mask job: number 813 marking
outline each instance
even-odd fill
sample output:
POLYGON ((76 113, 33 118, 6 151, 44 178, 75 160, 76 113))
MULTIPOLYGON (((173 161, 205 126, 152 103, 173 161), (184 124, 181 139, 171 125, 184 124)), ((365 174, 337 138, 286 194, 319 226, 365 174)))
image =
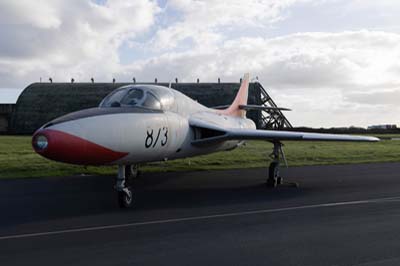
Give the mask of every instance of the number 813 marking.
POLYGON ((147 129, 147 136, 145 140, 145 147, 148 148, 155 148, 159 142, 162 147, 166 145, 168 141, 168 127, 162 127, 157 130, 149 129, 147 129))

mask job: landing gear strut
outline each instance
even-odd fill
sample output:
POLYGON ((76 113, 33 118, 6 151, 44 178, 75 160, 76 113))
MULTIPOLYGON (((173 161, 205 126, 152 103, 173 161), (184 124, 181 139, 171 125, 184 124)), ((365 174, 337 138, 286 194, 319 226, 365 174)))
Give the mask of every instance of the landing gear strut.
MULTIPOLYGON (((273 188, 284 184, 283 178, 280 174, 280 165, 281 157, 287 167, 287 162, 282 148, 283 144, 281 142, 277 141, 273 143, 274 147, 272 152, 270 155, 272 161, 269 166, 268 177, 266 184, 268 187, 272 187, 273 188)), ((295 186, 299 186, 295 183, 287 183, 288 185, 295 186)))
POLYGON ((118 174, 115 188, 117 192, 118 199, 118 203, 121 208, 128 208, 132 207, 134 202, 133 197, 133 192, 132 192, 130 184, 129 179, 127 179, 126 171, 125 171, 127 167, 123 165, 119 165, 118 168, 118 174))
MULTIPOLYGON (((127 180, 128 179, 134 179, 138 178, 140 174, 139 167, 137 164, 134 164, 130 165, 123 166, 125 167, 125 172, 127 180)), ((128 180, 128 184, 129 183, 131 180, 128 180)))

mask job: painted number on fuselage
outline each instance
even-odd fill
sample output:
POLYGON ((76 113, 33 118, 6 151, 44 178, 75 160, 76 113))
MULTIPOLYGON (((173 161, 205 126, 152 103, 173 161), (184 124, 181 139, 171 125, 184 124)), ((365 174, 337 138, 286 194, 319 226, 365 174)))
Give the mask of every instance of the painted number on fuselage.
POLYGON ((156 130, 152 129, 148 129, 147 132, 147 136, 145 140, 145 147, 148 148, 154 148, 156 147, 158 143, 162 146, 164 146, 167 144, 168 140, 168 129, 167 127, 163 127, 156 130))

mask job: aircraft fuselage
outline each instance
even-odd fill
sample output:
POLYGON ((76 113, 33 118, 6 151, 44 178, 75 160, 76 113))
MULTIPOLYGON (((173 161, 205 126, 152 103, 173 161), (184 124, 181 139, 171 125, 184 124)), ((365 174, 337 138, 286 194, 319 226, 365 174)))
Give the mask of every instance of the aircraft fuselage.
POLYGON ((33 146, 36 152, 49 159, 68 163, 86 165, 134 164, 195 156, 223 150, 229 150, 237 147, 240 142, 236 140, 232 141, 227 141, 204 147, 198 147, 191 144, 194 139, 199 137, 199 133, 189 125, 189 117, 203 119, 227 128, 255 128, 254 122, 245 118, 223 115, 196 102, 177 91, 163 87, 173 93, 174 103, 166 110, 157 110, 138 107, 115 107, 93 108, 75 112, 54 120, 46 124, 35 133, 33 139, 33 146), (47 140, 47 145, 41 142, 47 140))

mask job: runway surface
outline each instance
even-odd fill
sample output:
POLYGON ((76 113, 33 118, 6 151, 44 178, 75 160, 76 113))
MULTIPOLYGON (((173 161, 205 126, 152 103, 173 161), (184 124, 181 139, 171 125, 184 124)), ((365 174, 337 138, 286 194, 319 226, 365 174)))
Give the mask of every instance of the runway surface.
POLYGON ((118 210, 111 177, 97 177, 91 176, 14 180, 0 180, 0 265, 364 265, 400 265, 400 163, 335 166, 293 167, 282 171, 287 180, 299 182, 300 188, 283 187, 273 190, 264 186, 266 169, 257 169, 199 172, 145 174, 135 181, 136 208, 128 211, 118 210))

